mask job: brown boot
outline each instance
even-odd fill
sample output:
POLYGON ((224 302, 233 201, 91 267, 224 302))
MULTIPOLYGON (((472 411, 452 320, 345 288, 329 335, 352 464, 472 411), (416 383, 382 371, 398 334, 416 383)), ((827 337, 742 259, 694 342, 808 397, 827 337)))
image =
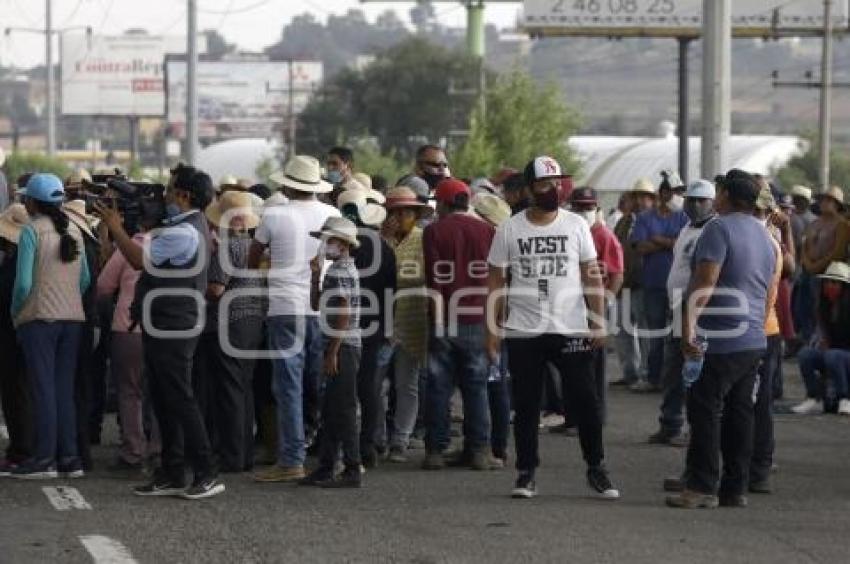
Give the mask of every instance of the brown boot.
POLYGON ((719 504, 719 498, 715 495, 707 494, 685 489, 679 495, 666 497, 666 502, 667 506, 675 508, 692 509, 712 509, 717 508, 719 504))

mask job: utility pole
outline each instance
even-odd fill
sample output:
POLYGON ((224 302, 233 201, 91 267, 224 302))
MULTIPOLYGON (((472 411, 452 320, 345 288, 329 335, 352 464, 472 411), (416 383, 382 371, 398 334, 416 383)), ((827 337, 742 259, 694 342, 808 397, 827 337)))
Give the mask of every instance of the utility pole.
POLYGON ((703 93, 701 167, 701 177, 712 178, 725 170, 728 164, 728 143, 731 119, 730 109, 731 105, 731 0, 703 0, 703 37, 704 41, 703 64, 703 93))
POLYGON ((821 77, 822 85, 820 96, 820 174, 821 191, 825 192, 829 188, 830 182, 831 123, 831 111, 833 44, 832 11, 832 0, 824 0, 824 30, 821 77))
POLYGON ((467 49, 469 54, 474 58, 478 68, 479 79, 478 90, 478 99, 481 106, 482 115, 486 113, 486 81, 485 56, 486 50, 484 14, 485 14, 484 0, 467 0, 467 49))
POLYGON ((198 142, 198 103, 197 80, 198 55, 197 48, 197 0, 188 0, 187 15, 187 91, 186 114, 186 157, 189 165, 194 165, 196 161, 198 142))
POLYGON ((85 30, 90 40, 92 32, 91 26, 72 26, 59 29, 53 29, 52 14, 52 0, 46 0, 45 28, 13 27, 7 27, 4 32, 7 37, 13 32, 24 32, 44 35, 45 43, 46 89, 45 115, 46 119, 46 151, 49 156, 55 156, 57 143, 57 134, 56 95, 55 76, 53 66, 53 35, 59 36, 66 32, 76 30, 85 30))
POLYGON ((52 0, 46 0, 45 32, 46 52, 46 57, 47 117, 47 152, 48 156, 53 157, 56 152, 56 120, 55 97, 55 79, 53 65, 53 40, 52 17, 52 0))
POLYGON ((678 73, 678 124, 677 129, 679 141, 678 154, 678 165, 680 177, 686 184, 689 180, 689 82, 689 48, 692 38, 688 37, 678 37, 679 52, 678 73))
POLYGON ((294 70, 294 63, 291 59, 288 63, 289 70, 288 105, 288 141, 287 152, 290 159, 294 157, 297 153, 297 145, 296 141, 297 131, 297 122, 295 112, 295 86, 294 81, 295 77, 294 70))

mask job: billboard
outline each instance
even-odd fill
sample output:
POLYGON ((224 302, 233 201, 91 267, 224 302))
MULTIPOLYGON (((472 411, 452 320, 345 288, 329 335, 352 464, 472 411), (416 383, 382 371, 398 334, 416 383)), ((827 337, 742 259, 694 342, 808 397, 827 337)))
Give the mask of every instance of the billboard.
MULTIPOLYGON (((657 36, 697 36, 701 33, 703 0, 524 0, 524 26, 527 31, 546 35, 657 36)), ((733 0, 732 5, 732 17, 733 33, 737 36, 767 36, 777 32, 807 34, 823 32, 823 0, 733 0)), ((839 29, 848 27, 850 0, 835 0, 832 11, 834 28, 839 29)))
POLYGON ((64 115, 139 116, 157 117, 165 114, 164 65, 165 56, 170 53, 186 53, 186 38, 177 36, 158 36, 139 34, 116 36, 93 36, 61 34, 61 110, 64 115))
MULTIPOLYGON (((201 137, 220 139, 242 137, 269 137, 280 131, 289 113, 289 95, 292 90, 294 114, 298 114, 305 108, 312 94, 320 86, 323 76, 323 66, 321 62, 298 61, 291 63, 292 84, 290 86, 290 62, 234 61, 212 62, 203 61, 198 64, 198 95, 199 133, 201 137)), ((186 120, 186 61, 174 59, 166 62, 167 92, 167 120, 174 136, 183 137, 186 120)))

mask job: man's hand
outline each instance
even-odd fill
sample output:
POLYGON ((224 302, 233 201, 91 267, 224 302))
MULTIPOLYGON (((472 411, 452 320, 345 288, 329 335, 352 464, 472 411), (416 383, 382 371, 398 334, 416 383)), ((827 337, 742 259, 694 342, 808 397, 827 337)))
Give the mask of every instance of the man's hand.
POLYGON ((777 210, 772 213, 769 217, 769 222, 778 228, 783 229, 789 224, 790 220, 789 216, 781 211, 777 210))
POLYGON ((113 235, 120 230, 123 230, 123 221, 121 216, 117 209, 97 200, 94 204, 94 210, 97 215, 100 216, 102 222, 113 235))
POLYGON ((339 371, 338 348, 332 347, 327 349, 324 357, 323 370, 325 375, 332 377, 337 375, 339 371))
POLYGON ((324 264, 324 258, 318 255, 310 261, 310 265, 311 273, 314 279, 319 278, 322 268, 324 264))
POLYGON ((684 358, 695 358, 703 356, 704 354, 703 350, 699 347, 695 341, 691 339, 687 339, 683 338, 681 341, 681 348, 684 358))
POLYGON ((602 329, 592 329, 589 341, 592 350, 597 350, 604 349, 607 343, 607 332, 604 328, 602 329))

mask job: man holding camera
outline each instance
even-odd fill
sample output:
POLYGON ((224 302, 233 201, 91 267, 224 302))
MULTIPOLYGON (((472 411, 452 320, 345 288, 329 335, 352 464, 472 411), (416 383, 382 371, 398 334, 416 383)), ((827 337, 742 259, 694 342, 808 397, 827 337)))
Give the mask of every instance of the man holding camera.
POLYGON ((192 361, 204 320, 205 296, 210 249, 210 233, 202 211, 212 200, 213 186, 209 175, 189 166, 177 165, 165 193, 165 218, 160 229, 154 230, 146 252, 133 241, 124 229, 121 216, 115 209, 98 203, 96 209, 106 224, 119 250, 136 269, 144 269, 139 279, 131 312, 133 323, 142 323, 144 367, 149 380, 152 402, 162 436, 161 464, 150 483, 135 488, 134 493, 143 496, 181 496, 188 499, 200 499, 221 494, 226 488, 217 479, 207 432, 192 390, 192 361), (184 469, 184 446, 195 477, 191 487, 186 488, 184 469))

